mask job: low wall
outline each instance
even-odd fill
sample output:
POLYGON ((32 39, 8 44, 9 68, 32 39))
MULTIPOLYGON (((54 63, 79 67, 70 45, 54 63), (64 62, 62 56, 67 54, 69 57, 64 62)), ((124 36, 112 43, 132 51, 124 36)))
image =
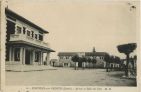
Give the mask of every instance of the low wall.
POLYGON ((20 65, 23 64, 19 61, 6 61, 5 64, 8 65, 20 65))

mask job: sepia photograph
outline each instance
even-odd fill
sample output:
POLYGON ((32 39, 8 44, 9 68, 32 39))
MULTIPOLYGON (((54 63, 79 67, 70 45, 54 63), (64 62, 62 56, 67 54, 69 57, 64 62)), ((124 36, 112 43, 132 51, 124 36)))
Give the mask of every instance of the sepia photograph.
MULTIPOLYGON (((138 56, 139 36, 139 23, 140 1, 136 0, 96 0, 6 0, 6 5, 4 10, 5 26, 5 46, 5 87, 12 86, 47 86, 45 87, 54 86, 58 86, 67 87, 71 86, 78 87, 76 86, 89 87, 131 87, 137 87, 138 85, 137 71, 139 62, 138 56)), ((26 91, 15 91, 18 92, 28 92, 26 91)))

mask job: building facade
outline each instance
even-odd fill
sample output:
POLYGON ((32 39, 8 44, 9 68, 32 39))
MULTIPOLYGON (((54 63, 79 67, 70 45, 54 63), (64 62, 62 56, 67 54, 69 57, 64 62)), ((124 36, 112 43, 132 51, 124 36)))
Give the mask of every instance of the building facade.
MULTIPOLYGON (((84 63, 85 63, 85 67, 88 68, 94 68, 92 67, 99 68, 105 68, 106 66, 105 56, 109 54, 105 52, 96 52, 95 50, 91 52, 60 52, 58 53, 59 59, 59 65, 63 67, 74 67, 75 65, 75 64, 72 60, 72 58, 74 55, 78 55, 80 57, 85 57, 87 61, 85 62, 84 63), (95 63, 91 62, 88 61, 89 57, 90 59, 94 59, 97 61, 95 63)), ((78 62, 78 67, 82 67, 83 65, 84 64, 82 62, 78 62)))
POLYGON ((54 52, 55 51, 49 48, 49 44, 44 42, 45 38, 44 40, 45 33, 46 35, 48 32, 30 21, 21 16, 7 8, 5 9, 6 19, 6 35, 6 64, 15 64, 30 65, 34 65, 32 64, 39 65, 47 65, 49 61, 49 58, 50 52, 54 52), (46 59, 44 61, 43 58, 45 55, 46 59))
POLYGON ((71 60, 74 55, 79 55, 77 56, 81 57, 85 55, 85 52, 60 52, 58 53, 59 59, 59 66, 66 67, 74 67, 75 65, 75 63, 71 60))

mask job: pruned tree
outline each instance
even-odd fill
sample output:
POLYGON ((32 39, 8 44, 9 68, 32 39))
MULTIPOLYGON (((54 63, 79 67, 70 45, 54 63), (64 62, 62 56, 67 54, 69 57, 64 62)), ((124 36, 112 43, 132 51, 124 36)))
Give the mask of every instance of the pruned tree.
POLYGON ((88 68, 89 67, 90 69, 90 64, 92 61, 91 57, 90 59, 89 57, 87 60, 89 64, 88 68))
POLYGON ((74 55, 71 60, 74 62, 75 62, 75 71, 77 67, 76 62, 79 62, 79 56, 78 55, 74 55))
POLYGON ((93 69, 97 61, 95 58, 91 58, 93 59, 91 60, 93 65, 93 69))
POLYGON ((108 71, 110 64, 110 55, 108 54, 106 54, 104 60, 106 63, 106 72, 109 72, 109 69, 108 71))
POLYGON ((128 76, 128 71, 129 73, 128 69, 129 61, 129 57, 130 53, 134 51, 136 49, 137 45, 136 43, 128 43, 130 44, 125 44, 117 46, 117 48, 120 53, 124 53, 126 56, 127 63, 126 63, 125 76, 129 77, 128 76))
POLYGON ((82 64, 83 62, 83 66, 82 66, 84 70, 85 68, 85 64, 87 60, 86 57, 82 56, 81 59, 82 64))

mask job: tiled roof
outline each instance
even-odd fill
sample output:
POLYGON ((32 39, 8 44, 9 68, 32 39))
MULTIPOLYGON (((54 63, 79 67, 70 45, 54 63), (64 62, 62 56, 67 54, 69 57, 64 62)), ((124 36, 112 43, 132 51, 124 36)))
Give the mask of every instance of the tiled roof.
POLYGON ((105 52, 104 52, 87 52, 86 51, 85 56, 104 56, 109 54, 105 52))
MULTIPOLYGON (((109 54, 105 52, 84 52, 83 52, 84 53, 85 53, 85 56, 104 56, 109 54)), ((81 53, 81 52, 60 52, 59 51, 58 56, 73 56, 78 54, 81 53)))
POLYGON ((77 52, 60 52, 59 51, 58 56, 72 56, 77 55, 77 52))
POLYGON ((6 15, 8 16, 8 15, 13 17, 14 18, 15 18, 33 27, 40 31, 46 33, 50 33, 47 31, 35 24, 23 17, 18 14, 7 8, 5 10, 6 15))

